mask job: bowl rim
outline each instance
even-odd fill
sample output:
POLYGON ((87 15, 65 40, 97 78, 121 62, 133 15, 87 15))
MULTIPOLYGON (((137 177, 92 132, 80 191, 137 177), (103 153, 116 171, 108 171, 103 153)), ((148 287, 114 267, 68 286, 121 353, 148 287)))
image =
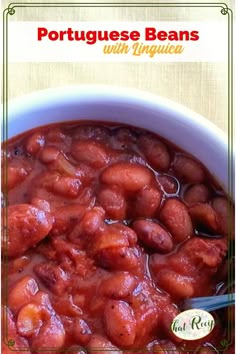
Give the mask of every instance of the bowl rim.
MULTIPOLYGON (((233 197, 235 192, 229 190, 229 178, 224 171, 227 171, 229 164, 229 146, 227 134, 208 119, 188 108, 167 98, 145 91, 134 88, 129 88, 120 86, 93 84, 82 84, 80 85, 72 85, 62 86, 40 90, 9 100, 8 105, 8 125, 13 124, 18 119, 36 112, 47 112, 68 108, 84 105, 86 111, 88 107, 94 105, 98 107, 106 106, 111 108, 113 104, 121 110, 125 107, 129 109, 138 111, 147 110, 147 112, 153 114, 158 112, 166 116, 161 118, 162 122, 166 118, 170 121, 175 120, 175 126, 185 129, 186 135, 185 139, 181 136, 181 143, 176 142, 172 135, 177 133, 164 135, 161 130, 160 135, 155 128, 155 133, 161 136, 171 143, 178 146, 198 159, 207 167, 209 159, 205 162, 207 153, 213 154, 217 150, 217 157, 222 165, 222 171, 219 170, 215 162, 210 161, 209 171, 214 178, 219 182, 223 189, 233 197), (197 147, 191 148, 192 141, 187 143, 183 142, 185 140, 191 140, 192 131, 195 131, 194 138, 196 144, 197 139, 201 144, 201 136, 203 143, 198 152, 197 147), (204 144, 211 148, 208 152, 204 151, 204 144), (206 143, 204 139, 210 141, 206 143)), ((34 124, 27 129, 22 129, 19 133, 9 136, 8 139, 12 137, 35 128, 56 122, 57 120, 47 122, 47 120, 41 124, 34 124)), ((129 121, 125 122, 121 119, 120 123, 131 125, 145 129, 150 130, 145 124, 138 121, 134 123, 129 121)), ((110 120, 108 119, 98 119, 89 119, 105 122, 110 120)), ((77 120, 89 120, 88 118, 83 119, 78 117, 77 120)), ((109 119, 119 123, 119 119, 109 119)), ((59 118, 59 122, 68 120, 59 118)), ((77 119, 68 119, 69 122, 77 119)), ((111 114, 114 115, 114 109, 111 114)), ((233 157, 233 166, 234 164, 234 155, 233 157)))
POLYGON ((142 103, 146 103, 153 104, 172 113, 174 112, 181 115, 191 117, 191 120, 204 127, 217 137, 223 142, 228 145, 228 138, 226 133, 211 121, 202 115, 183 105, 165 97, 147 91, 134 88, 129 88, 120 86, 95 84, 83 84, 79 85, 69 85, 50 88, 42 89, 16 97, 10 100, 7 105, 12 105, 8 110, 8 119, 26 111, 33 107, 38 107, 51 103, 52 99, 54 99, 54 103, 61 101, 67 101, 79 97, 83 99, 88 95, 91 100, 91 97, 96 96, 100 99, 104 97, 104 95, 109 96, 113 96, 113 99, 137 99, 142 103))

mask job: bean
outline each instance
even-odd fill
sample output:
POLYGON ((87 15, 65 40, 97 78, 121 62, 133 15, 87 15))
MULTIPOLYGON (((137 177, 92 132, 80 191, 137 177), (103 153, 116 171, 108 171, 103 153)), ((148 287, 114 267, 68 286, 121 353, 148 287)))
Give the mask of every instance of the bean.
POLYGON ((105 230, 99 233, 93 241, 92 248, 92 254, 96 254, 103 250, 111 248, 129 247, 129 243, 127 237, 120 235, 119 233, 110 231, 110 228, 106 228, 105 230))
POLYGON ((116 220, 121 220, 126 218, 126 214, 127 204, 123 193, 121 189, 115 186, 110 186, 112 187, 105 187, 101 189, 98 193, 97 199, 106 212, 106 216, 109 218, 116 220))
POLYGON ((73 323, 73 338, 75 339, 76 343, 81 344, 79 345, 84 346, 88 344, 91 338, 92 334, 92 333, 88 325, 85 320, 78 318, 74 318, 73 323))
POLYGON ((40 328, 42 326, 43 320, 43 315, 42 311, 40 307, 32 303, 30 303, 22 307, 17 317, 17 321, 16 323, 19 334, 23 336, 28 338, 37 333, 37 332, 40 328))
POLYGON ((58 180, 56 180, 52 186, 52 189, 54 193, 64 196, 68 198, 76 198, 78 195, 80 188, 81 184, 80 180, 76 178, 66 177, 59 177, 58 180))
POLYGON ((101 168, 107 165, 109 158, 107 153, 103 145, 98 142, 86 140, 82 140, 84 141, 77 141, 72 144, 71 151, 72 156, 79 162, 83 162, 95 168, 101 168))
POLYGON ((148 186, 147 186, 138 191, 137 194, 133 204, 131 204, 131 208, 130 213, 133 217, 145 217, 150 218, 156 215, 161 203, 162 195, 161 191, 154 187, 148 186))
POLYGON ((56 160, 60 152, 58 149, 52 146, 47 146, 43 148, 42 148, 40 152, 39 157, 40 161, 46 164, 50 163, 56 160))
POLYGON ((8 299, 8 304, 10 309, 14 312, 18 312, 22 306, 26 305, 38 291, 38 287, 37 283, 33 277, 29 276, 25 276, 19 280, 13 287, 9 292, 8 299))
POLYGON ((223 197, 215 197, 212 201, 212 206, 215 211, 217 214, 218 218, 220 221, 220 226, 219 224, 222 233, 225 234, 229 234, 233 239, 234 233, 234 211, 230 201, 223 197))
POLYGON ((101 290, 100 290, 102 294, 113 299, 122 299, 130 295, 136 287, 137 285, 137 279, 132 275, 126 272, 116 272, 108 278, 103 281, 102 280, 101 286, 101 290))
POLYGON ((216 233, 220 232, 220 221, 218 216, 214 209, 208 204, 204 203, 200 203, 192 206, 190 206, 188 210, 192 220, 198 229, 199 227, 201 232, 201 227, 203 227, 211 231, 216 233))
POLYGON ((98 354, 106 354, 109 352, 111 352, 113 354, 119 354, 123 353, 116 347, 106 338, 100 335, 94 334, 96 335, 92 335, 92 337, 88 345, 88 353, 90 354, 94 354, 95 351, 98 354))
POLYGON ((162 170, 160 171, 166 170, 169 168, 170 164, 170 156, 168 151, 165 145, 159 140, 155 137, 150 134, 144 134, 146 135, 141 135, 138 140, 138 144, 141 150, 144 154, 151 166, 157 170, 162 170))
POLYGON ((162 253, 166 253, 170 252, 173 248, 173 242, 171 237, 169 233, 162 227, 158 224, 151 221, 141 220, 136 220, 132 225, 137 234, 139 239, 143 242, 145 246, 152 248, 162 253))
POLYGON ((112 233, 117 233, 123 237, 127 238, 128 241, 130 246, 134 246, 137 242, 137 236, 134 230, 131 228, 121 223, 115 223, 108 226, 107 225, 107 230, 112 233))
POLYGON ((129 346, 133 344, 135 340, 136 331, 136 322, 134 314, 130 306, 126 302, 122 301, 113 300, 109 300, 106 304, 104 312, 104 319, 106 332, 109 338, 116 344, 122 346, 129 346))
POLYGON ((7 249, 9 257, 14 257, 18 256, 23 255, 25 251, 34 246, 40 241, 47 236, 50 231, 52 227, 53 218, 47 213, 31 205, 27 204, 19 204, 17 205, 12 205, 8 207, 8 245, 7 249))
POLYGON ((203 184, 196 184, 187 189, 185 193, 184 194, 184 201, 189 205, 200 203, 205 203, 209 200, 210 194, 210 192, 208 188, 203 184))
POLYGON ((60 128, 56 127, 52 128, 54 129, 49 130, 49 133, 48 131, 46 138, 48 139, 46 140, 54 143, 57 143, 64 142, 64 141, 66 137, 66 136, 62 131, 60 128))
POLYGON ((161 210, 160 215, 160 219, 170 232, 176 242, 180 242, 185 240, 190 237, 193 233, 193 228, 191 220, 187 209, 183 203, 177 199, 168 199, 165 203, 161 210))
POLYGON ((8 188, 10 190, 14 188, 17 185, 24 181, 28 174, 26 170, 22 167, 13 167, 9 166, 8 169, 7 175, 8 177, 7 182, 7 186, 4 186, 4 190, 8 188))
POLYGON ((138 255, 136 253, 134 249, 126 247, 111 247, 102 250, 96 255, 96 259, 98 264, 102 267, 107 268, 113 270, 117 270, 136 271, 140 265, 140 259, 138 255))
POLYGON ((163 174, 165 175, 161 175, 157 176, 158 181, 160 184, 165 193, 170 194, 177 194, 178 192, 179 187, 179 183, 177 179, 173 176, 163 174))
POLYGON ((33 155, 37 154, 40 149, 44 146, 45 140, 44 135, 39 132, 35 132, 30 136, 26 142, 26 145, 25 145, 27 152, 33 155))
POLYGON ((87 125, 83 126, 73 127, 72 132, 74 139, 82 140, 86 140, 90 139, 102 141, 107 142, 110 138, 110 132, 108 128, 101 126, 94 126, 87 125))
POLYGON ((87 210, 81 220, 75 227, 72 231, 68 236, 69 239, 75 241, 81 237, 83 237, 86 235, 91 235, 95 234, 103 224, 104 216, 104 210, 100 207, 95 207, 90 210, 87 210))
POLYGON ((142 165, 126 163, 127 162, 121 162, 110 166, 105 169, 101 175, 101 182, 110 185, 116 185, 122 188, 126 191, 132 192, 136 192, 150 183, 152 179, 152 174, 150 170, 142 165))
POLYGON ((165 271, 167 270, 163 269, 157 275, 157 282, 159 286, 169 293, 175 298, 182 299, 193 296, 194 294, 194 289, 192 284, 193 282, 192 278, 184 276, 181 275, 171 270, 165 271))
POLYGON ((117 140, 120 142, 129 146, 130 145, 136 141, 136 135, 134 131, 132 129, 124 127, 120 127, 115 130, 116 137, 116 141, 117 140))
POLYGON ((174 161, 174 169, 179 179, 184 182, 189 183, 202 183, 205 179, 205 171, 201 164, 196 160, 188 156, 184 155, 177 155, 174 161))

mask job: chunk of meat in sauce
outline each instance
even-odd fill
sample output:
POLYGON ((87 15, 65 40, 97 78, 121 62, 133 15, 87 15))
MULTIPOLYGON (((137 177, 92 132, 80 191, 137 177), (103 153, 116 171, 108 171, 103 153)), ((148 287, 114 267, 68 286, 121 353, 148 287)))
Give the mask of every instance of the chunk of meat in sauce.
POLYGON ((27 204, 20 204, 16 205, 11 205, 7 207, 8 227, 8 237, 7 252, 10 257, 14 257, 22 255, 29 249, 37 245, 37 243, 46 237, 50 231, 52 227, 53 219, 50 214, 43 211, 31 205, 27 204))

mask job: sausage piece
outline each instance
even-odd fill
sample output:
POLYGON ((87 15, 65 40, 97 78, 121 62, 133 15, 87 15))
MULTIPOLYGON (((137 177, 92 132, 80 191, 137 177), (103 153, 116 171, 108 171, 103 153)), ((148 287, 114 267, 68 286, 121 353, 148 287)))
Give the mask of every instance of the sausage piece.
POLYGON ((25 251, 34 246, 40 241, 47 236, 50 231, 52 227, 53 218, 47 213, 29 204, 10 205, 7 210, 8 214, 8 245, 4 251, 8 251, 8 256, 13 257, 23 255, 25 251))

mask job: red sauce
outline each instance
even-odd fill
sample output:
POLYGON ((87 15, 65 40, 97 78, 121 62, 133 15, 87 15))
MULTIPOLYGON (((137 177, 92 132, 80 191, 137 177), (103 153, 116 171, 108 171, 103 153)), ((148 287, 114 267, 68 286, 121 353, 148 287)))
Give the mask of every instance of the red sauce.
MULTIPOLYGON (((100 349, 99 354, 111 350, 128 353, 137 348, 141 353, 159 351, 180 353, 195 349, 199 353, 216 353, 215 348, 220 348, 220 341, 228 335, 220 318, 212 333, 199 341, 185 342, 176 337, 170 330, 171 322, 181 309, 184 298, 212 295, 227 282, 227 270, 226 261, 228 229, 228 198, 200 162, 163 139, 138 128, 89 123, 66 123, 42 127, 26 133, 9 140, 7 155, 8 183, 3 188, 4 197, 7 201, 8 244, 3 244, 3 252, 8 253, 8 338, 15 341, 14 349, 28 348, 32 352, 42 349, 82 353, 82 346, 90 353, 95 349, 100 349)), ((3 352, 8 353, 9 349, 4 345, 3 352)))

